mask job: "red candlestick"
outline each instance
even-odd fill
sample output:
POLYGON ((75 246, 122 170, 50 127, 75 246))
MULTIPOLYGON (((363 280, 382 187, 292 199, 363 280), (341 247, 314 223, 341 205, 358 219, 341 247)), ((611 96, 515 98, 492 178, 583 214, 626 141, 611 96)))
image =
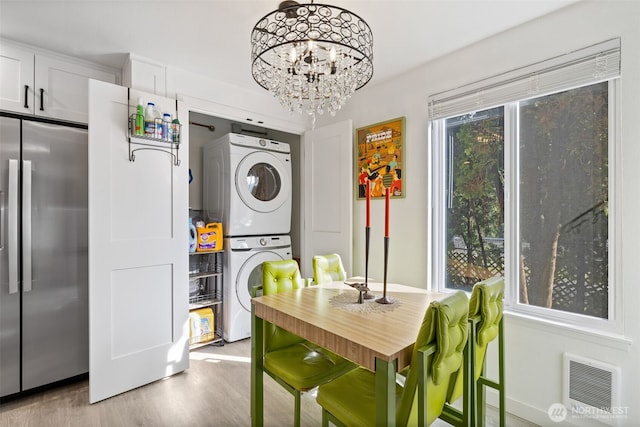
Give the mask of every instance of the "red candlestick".
POLYGON ((390 194, 388 186, 386 189, 385 187, 385 237, 389 237, 389 208, 390 194))
POLYGON ((366 183, 366 227, 370 227, 370 182, 367 178, 366 183))

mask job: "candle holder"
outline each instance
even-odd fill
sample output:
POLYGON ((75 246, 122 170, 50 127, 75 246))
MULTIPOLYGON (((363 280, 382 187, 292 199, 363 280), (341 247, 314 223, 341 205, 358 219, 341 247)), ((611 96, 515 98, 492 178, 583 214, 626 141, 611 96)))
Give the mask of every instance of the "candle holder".
POLYGON ((382 298, 378 298, 375 302, 382 304, 393 304, 392 298, 387 297, 387 266, 389 263, 389 196, 392 179, 387 168, 387 172, 382 179, 383 184, 385 188, 384 191, 384 199, 385 197, 384 206, 384 284, 382 298))
POLYGON ((362 298, 366 300, 375 298, 375 296, 369 293, 368 282, 368 277, 369 279, 368 272, 369 259, 370 243, 370 226, 366 226, 365 229, 365 272, 364 291, 362 294, 362 298))
POLYGON ((390 190, 392 179, 388 171, 383 178, 383 182, 385 187, 385 224, 384 247, 384 271, 383 292, 383 296, 375 301, 378 303, 383 304, 391 304, 394 302, 389 298, 387 296, 387 278, 388 262, 389 240, 389 212, 390 190))
POLYGON ((384 240, 384 273, 383 292, 383 296, 375 301, 378 303, 383 304, 392 304, 393 302, 387 295, 387 267, 388 259, 389 237, 385 235, 384 240))

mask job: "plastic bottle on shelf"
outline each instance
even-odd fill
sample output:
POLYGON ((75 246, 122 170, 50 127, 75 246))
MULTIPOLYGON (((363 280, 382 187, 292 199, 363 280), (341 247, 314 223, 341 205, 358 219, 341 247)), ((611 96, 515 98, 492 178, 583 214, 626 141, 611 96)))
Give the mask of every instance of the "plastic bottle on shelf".
POLYGON ((174 131, 175 127, 173 123, 173 116, 171 113, 169 116, 168 131, 168 133, 167 138, 166 138, 168 142, 173 143, 174 141, 174 131))
POLYGON ((162 125, 162 139, 163 139, 170 142, 172 141, 172 132, 170 131, 171 121, 171 114, 169 113, 165 113, 163 114, 162 125))
POLYGON ((189 252, 191 253, 196 251, 197 241, 197 233, 196 228, 192 222, 192 218, 189 218, 189 252))
POLYGON ((177 144, 180 143, 180 134, 181 126, 179 121, 177 117, 172 120, 171 128, 172 126, 173 135, 172 142, 177 144))
POLYGON ((134 134, 138 136, 144 135, 144 107, 143 103, 142 98, 139 98, 136 110, 135 125, 134 134))
POLYGON ((148 102, 145 110, 144 117, 144 135, 148 137, 155 137, 156 133, 155 110, 155 104, 152 102, 148 102))
POLYGON ((155 125, 155 133, 154 137, 157 139, 163 139, 164 135, 163 134, 162 120, 163 116, 156 106, 154 109, 155 125))

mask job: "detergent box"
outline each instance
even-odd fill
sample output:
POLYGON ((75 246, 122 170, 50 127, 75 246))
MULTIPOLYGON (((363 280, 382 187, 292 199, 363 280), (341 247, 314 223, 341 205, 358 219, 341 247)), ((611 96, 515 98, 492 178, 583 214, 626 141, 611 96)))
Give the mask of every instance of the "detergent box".
POLYGON ((197 243, 196 252, 219 251, 223 249, 223 232, 221 223, 209 223, 202 227, 196 227, 197 235, 197 243))
POLYGON ((204 308, 190 311, 189 315, 190 331, 190 338, 189 343, 194 344, 209 341, 215 339, 214 316, 212 308, 204 308))

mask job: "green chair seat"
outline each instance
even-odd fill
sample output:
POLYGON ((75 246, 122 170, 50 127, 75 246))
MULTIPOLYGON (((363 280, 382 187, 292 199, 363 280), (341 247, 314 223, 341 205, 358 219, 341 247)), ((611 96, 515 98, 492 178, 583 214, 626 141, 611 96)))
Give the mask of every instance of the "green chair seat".
POLYGON ((342 375, 355 367, 353 364, 329 351, 309 342, 305 341, 284 348, 267 353, 264 358, 264 367, 270 374, 280 378, 297 390, 306 391, 328 382, 338 375, 342 375))
MULTIPOLYGON (((425 314, 415 343, 410 365, 404 386, 396 385, 396 426, 417 426, 420 418, 425 418, 427 425, 431 424, 439 415, 443 409, 448 392, 463 364, 468 332, 468 300, 464 292, 458 291, 430 304, 425 314), (425 397, 423 401, 418 400, 419 390, 424 390, 425 397)), ((323 407, 323 425, 327 426, 329 418, 334 424, 348 426, 376 426, 376 384, 375 373, 363 368, 359 368, 319 387, 316 400, 323 407)))
MULTIPOLYGON (((375 374, 361 367, 351 371, 340 377, 322 386, 322 392, 317 395, 317 402, 324 409, 347 426, 376 426, 375 374)), ((403 389, 400 385, 396 383, 396 407, 400 403, 403 389)))

